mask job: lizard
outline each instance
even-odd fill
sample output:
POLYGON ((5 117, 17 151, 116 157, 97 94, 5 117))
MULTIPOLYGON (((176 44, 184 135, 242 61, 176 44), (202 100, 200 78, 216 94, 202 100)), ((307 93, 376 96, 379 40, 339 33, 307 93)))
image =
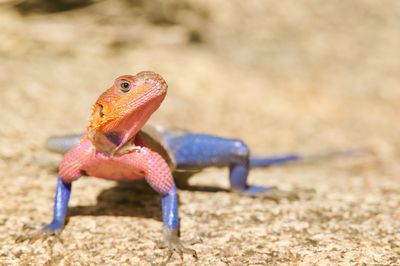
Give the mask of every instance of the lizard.
POLYGON ((124 75, 116 78, 112 86, 101 94, 93 106, 86 133, 63 137, 51 137, 46 145, 50 150, 65 154, 60 164, 54 201, 53 220, 38 231, 39 236, 59 234, 64 226, 73 182, 86 175, 117 181, 129 181, 145 179, 152 188, 161 195, 162 218, 164 227, 164 241, 170 253, 176 252, 181 256, 186 253, 196 256, 196 251, 184 246, 179 239, 179 227, 177 189, 172 175, 172 171, 194 169, 198 170, 211 166, 228 166, 230 170, 229 178, 231 190, 250 196, 262 195, 266 196, 283 195, 276 188, 251 185, 247 183, 250 167, 267 167, 272 165, 304 160, 342 155, 348 155, 353 152, 341 152, 326 154, 322 156, 309 157, 293 154, 271 157, 258 157, 250 156, 249 148, 242 140, 224 138, 208 134, 198 134, 176 129, 167 129, 145 125, 148 120, 161 104, 167 93, 168 85, 160 75, 150 71, 144 71, 134 75, 124 75))

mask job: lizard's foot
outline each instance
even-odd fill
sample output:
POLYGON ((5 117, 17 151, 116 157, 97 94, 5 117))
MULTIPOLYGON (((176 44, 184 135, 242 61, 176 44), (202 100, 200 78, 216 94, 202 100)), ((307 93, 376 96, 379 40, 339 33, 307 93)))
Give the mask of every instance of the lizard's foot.
POLYGON ((242 192, 244 195, 252 197, 259 197, 272 200, 277 201, 277 202, 283 199, 294 200, 300 199, 298 194, 297 191, 288 191, 279 189, 276 187, 251 186, 250 186, 242 192))
POLYGON ((25 224, 24 229, 28 229, 36 231, 32 233, 19 236, 16 238, 15 242, 19 243, 21 242, 28 241, 29 243, 33 243, 39 240, 45 240, 51 237, 55 237, 57 239, 61 241, 60 237, 59 239, 59 234, 61 233, 62 229, 63 226, 57 223, 51 223, 43 227, 35 225, 35 226, 30 225, 26 225, 25 224))
POLYGON ((193 249, 188 248, 184 247, 179 238, 177 229, 174 229, 164 228, 164 244, 168 249, 167 253, 167 257, 165 261, 165 263, 167 263, 173 254, 175 252, 179 254, 182 260, 183 260, 183 254, 189 254, 193 256, 193 257, 197 259, 197 254, 195 250, 193 249))

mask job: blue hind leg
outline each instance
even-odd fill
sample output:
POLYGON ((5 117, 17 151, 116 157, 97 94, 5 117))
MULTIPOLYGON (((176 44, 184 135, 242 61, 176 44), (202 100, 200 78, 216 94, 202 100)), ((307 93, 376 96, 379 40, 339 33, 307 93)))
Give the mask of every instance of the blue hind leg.
POLYGON ((269 187, 251 186, 247 184, 247 180, 250 167, 249 154, 249 150, 247 146, 243 141, 235 139, 228 139, 205 134, 197 134, 187 133, 180 135, 165 135, 165 140, 167 145, 174 156, 178 169, 200 169, 215 166, 228 166, 230 170, 229 180, 230 179, 231 190, 239 191, 247 195, 252 195, 269 190, 269 187))

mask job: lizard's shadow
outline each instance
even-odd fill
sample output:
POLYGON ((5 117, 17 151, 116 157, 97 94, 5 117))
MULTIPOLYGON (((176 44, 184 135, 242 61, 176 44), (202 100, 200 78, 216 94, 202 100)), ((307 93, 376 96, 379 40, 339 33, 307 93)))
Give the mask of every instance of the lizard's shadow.
POLYGON ((120 182, 115 186, 102 191, 97 197, 97 201, 96 205, 82 206, 69 207, 69 217, 74 216, 126 216, 150 218, 161 220, 161 196, 153 190, 144 182, 120 182))
MULTIPOLYGON (((116 186, 110 188, 102 191, 97 197, 97 201, 96 205, 82 206, 74 206, 69 208, 68 217, 75 216, 124 216, 149 218, 161 220, 161 196, 157 193, 144 181, 138 181, 136 182, 118 182, 116 186)), ((175 179, 178 189, 183 190, 209 192, 228 191, 228 190, 216 187, 206 186, 193 186, 187 184, 187 176, 178 176, 175 179)))

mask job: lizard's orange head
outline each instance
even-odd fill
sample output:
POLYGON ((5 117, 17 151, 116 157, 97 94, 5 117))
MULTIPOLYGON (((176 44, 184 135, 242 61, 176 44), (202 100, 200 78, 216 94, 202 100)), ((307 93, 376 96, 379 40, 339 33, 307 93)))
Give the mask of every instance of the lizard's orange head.
POLYGON ((112 87, 105 91, 94 104, 91 119, 89 123, 87 136, 89 137, 97 149, 109 152, 122 146, 134 136, 143 126, 152 114, 159 106, 165 97, 167 90, 167 84, 161 76, 153 72, 148 71, 144 71, 134 75, 126 75, 118 77, 115 81, 112 87))

